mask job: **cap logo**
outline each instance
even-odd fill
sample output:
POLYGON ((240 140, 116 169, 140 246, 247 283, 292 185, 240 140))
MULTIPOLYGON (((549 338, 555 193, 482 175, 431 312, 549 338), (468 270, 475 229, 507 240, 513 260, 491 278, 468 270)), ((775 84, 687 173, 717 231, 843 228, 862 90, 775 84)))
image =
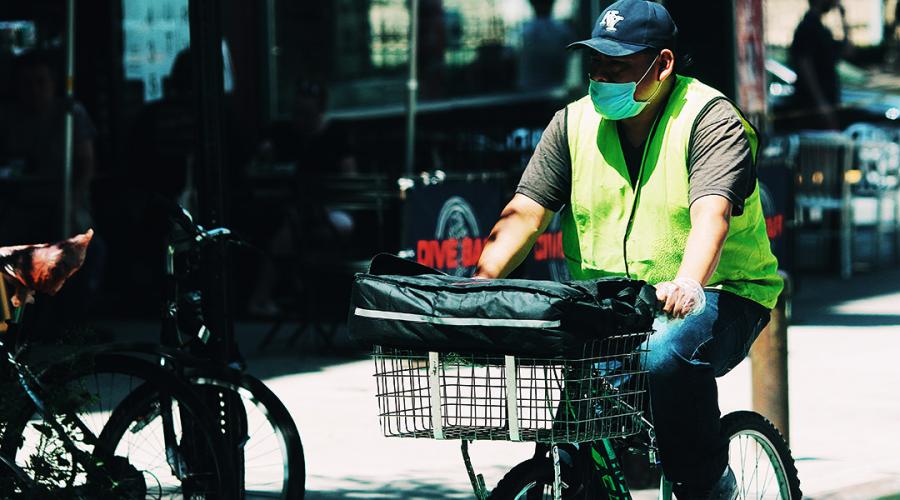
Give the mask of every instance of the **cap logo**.
POLYGON ((624 17, 620 16, 618 10, 610 10, 605 13, 603 18, 600 23, 601 26, 605 26, 606 30, 612 32, 617 31, 615 25, 624 19, 624 17))

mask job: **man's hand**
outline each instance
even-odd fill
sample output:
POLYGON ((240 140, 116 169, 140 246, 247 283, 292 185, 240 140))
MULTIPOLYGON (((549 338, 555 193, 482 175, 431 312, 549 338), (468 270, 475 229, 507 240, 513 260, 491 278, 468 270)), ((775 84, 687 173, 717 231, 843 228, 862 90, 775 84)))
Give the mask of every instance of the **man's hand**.
POLYGON ((703 289, 698 281, 687 278, 675 278, 674 280, 660 283, 656 285, 657 294, 657 298, 662 305, 662 309, 669 317, 681 319, 685 317, 693 312, 702 310, 705 305, 705 297, 703 289))
POLYGON ((705 297, 702 286, 708 282, 717 267, 723 246, 728 234, 732 205, 727 198, 717 195, 709 195, 698 198, 690 206, 691 228, 687 241, 683 258, 675 279, 657 284, 657 298, 663 306, 663 310, 671 317, 682 318, 693 311, 700 311, 705 305, 705 297))

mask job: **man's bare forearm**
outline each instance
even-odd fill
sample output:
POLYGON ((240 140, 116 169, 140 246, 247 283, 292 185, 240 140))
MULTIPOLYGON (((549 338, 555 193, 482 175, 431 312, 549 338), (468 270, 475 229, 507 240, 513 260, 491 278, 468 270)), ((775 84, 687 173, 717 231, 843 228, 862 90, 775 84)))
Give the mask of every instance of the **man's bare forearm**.
POLYGON ((518 193, 502 212, 499 220, 491 231, 480 256, 474 277, 491 279, 505 277, 523 261, 530 251, 539 235, 544 231, 552 218, 553 212, 542 207, 535 202, 518 193))
POLYGON ((718 196, 706 196, 696 201, 691 208, 691 217, 692 227, 688 237, 682 262, 676 277, 692 279, 705 286, 717 268, 723 247, 729 230, 731 205, 726 198, 718 196))

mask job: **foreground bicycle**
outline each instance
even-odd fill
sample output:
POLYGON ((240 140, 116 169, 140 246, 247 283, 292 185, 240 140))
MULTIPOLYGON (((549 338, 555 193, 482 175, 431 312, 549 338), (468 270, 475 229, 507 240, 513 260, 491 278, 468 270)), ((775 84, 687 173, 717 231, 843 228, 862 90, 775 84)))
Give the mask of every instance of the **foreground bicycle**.
MULTIPOLYGON (((647 374, 641 367, 645 351, 637 349, 650 333, 611 337, 590 343, 579 358, 549 359, 409 352, 395 349, 377 349, 374 353, 380 418, 386 436, 462 440, 462 454, 477 499, 599 498, 631 498, 619 457, 622 452, 645 454, 653 467, 658 467, 653 427, 643 416, 647 374), (479 439, 537 442, 535 456, 511 469, 489 494, 480 475, 476 475, 469 460, 468 443, 479 439)), ((722 431, 729 439, 730 462, 738 482, 741 499, 799 499, 801 495, 796 468, 787 446, 775 427, 758 413, 740 411, 722 417, 722 431)), ((671 484, 661 479, 660 499, 672 499, 671 484)))
MULTIPOLYGON (((20 320, 24 311, 24 303, 14 311, 13 318, 0 338, 0 354, 7 362, 0 376, 2 387, 0 393, 3 434, 0 440, 0 490, 4 498, 159 498, 175 496, 187 498, 229 498, 234 488, 230 457, 211 425, 213 417, 187 384, 169 372, 149 362, 96 348, 71 354, 68 347, 63 357, 56 353, 43 354, 50 361, 40 366, 33 361, 20 320), (138 388, 153 387, 156 397, 148 404, 148 413, 161 412, 168 416, 158 422, 161 438, 157 446, 165 450, 168 460, 164 469, 152 471, 140 467, 134 459, 140 450, 123 454, 105 437, 109 427, 111 411, 138 388)), ((19 278, 26 287, 36 285, 26 277, 30 269, 43 269, 53 282, 43 287, 55 292, 69 274, 58 275, 54 268, 58 263, 37 262, 31 249, 51 247, 39 245, 19 248, 12 255, 3 255, 3 269, 6 274, 19 278)), ((134 429, 135 434, 145 438, 152 425, 134 429)), ((74 264, 63 259, 62 266, 69 264, 76 270, 83 258, 84 249, 74 264)), ((3 287, 0 297, 7 298, 3 287)))
MULTIPOLYGON (((205 324, 202 312, 202 299, 197 287, 192 284, 193 271, 200 265, 200 253, 205 246, 222 241, 240 243, 227 228, 205 229, 194 222, 189 212, 180 207, 166 205, 173 227, 166 246, 165 266, 166 290, 161 334, 164 345, 138 343, 117 345, 116 349, 120 352, 145 355, 162 363, 188 382, 219 410, 221 419, 231 415, 234 428, 228 429, 236 446, 230 451, 238 457, 238 467, 243 468, 242 487, 245 494, 287 499, 303 499, 305 490, 305 465, 302 443, 295 424, 284 404, 262 381, 244 372, 240 361, 228 365, 208 360, 206 345, 212 334, 205 324)), ((135 391, 113 412, 103 437, 116 444, 117 453, 130 454, 134 446, 141 445, 148 452, 141 456, 140 467, 149 470, 165 469, 167 462, 166 449, 153 449, 135 440, 134 429, 144 427, 150 418, 167 419, 166 411, 148 411, 158 397, 156 387, 148 386, 135 391)))

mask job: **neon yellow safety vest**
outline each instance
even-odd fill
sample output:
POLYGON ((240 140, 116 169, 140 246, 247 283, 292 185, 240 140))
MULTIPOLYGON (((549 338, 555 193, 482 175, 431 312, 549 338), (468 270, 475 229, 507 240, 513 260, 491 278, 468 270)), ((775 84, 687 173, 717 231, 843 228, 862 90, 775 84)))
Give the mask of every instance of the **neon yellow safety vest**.
MULTIPOLYGON (((680 266, 690 228, 688 162, 692 132, 701 113, 717 100, 726 99, 721 93, 695 79, 678 76, 668 103, 654 124, 644 149, 637 187, 633 188, 620 144, 616 123, 599 116, 588 96, 570 104, 567 111, 567 129, 572 168, 571 199, 562 214, 563 248, 573 279, 588 279, 605 276, 627 276, 653 284, 674 279, 680 266)), ((757 185, 753 193, 746 201, 743 214, 732 218, 718 267, 706 287, 732 292, 769 308, 774 307, 784 283, 777 273, 777 262, 770 249, 757 185)), ((754 160, 758 143, 756 132, 735 106, 743 123, 754 160)))

